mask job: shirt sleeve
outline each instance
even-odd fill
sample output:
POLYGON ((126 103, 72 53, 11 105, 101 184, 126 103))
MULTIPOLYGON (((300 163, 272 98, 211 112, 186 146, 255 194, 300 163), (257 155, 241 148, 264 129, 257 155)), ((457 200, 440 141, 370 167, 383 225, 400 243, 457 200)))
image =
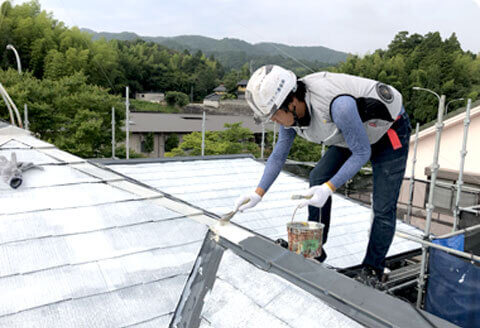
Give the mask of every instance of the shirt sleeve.
POLYGON ((339 96, 332 104, 331 111, 332 119, 342 134, 352 154, 330 181, 336 188, 341 186, 354 176, 369 159, 371 155, 371 146, 364 126, 359 115, 357 105, 355 99, 349 96, 339 96))
POLYGON ((282 126, 280 126, 278 140, 275 146, 273 151, 266 162, 264 171, 262 177, 258 186, 264 190, 267 191, 273 183, 279 174, 285 162, 296 135, 296 131, 293 129, 286 129, 282 126))

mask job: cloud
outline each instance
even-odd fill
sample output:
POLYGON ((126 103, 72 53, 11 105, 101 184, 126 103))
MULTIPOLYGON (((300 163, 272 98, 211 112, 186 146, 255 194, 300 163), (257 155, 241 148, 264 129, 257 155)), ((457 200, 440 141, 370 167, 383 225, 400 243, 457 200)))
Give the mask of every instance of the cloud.
POLYGON ((480 0, 474 0, 474 1, 480 8, 480 0))

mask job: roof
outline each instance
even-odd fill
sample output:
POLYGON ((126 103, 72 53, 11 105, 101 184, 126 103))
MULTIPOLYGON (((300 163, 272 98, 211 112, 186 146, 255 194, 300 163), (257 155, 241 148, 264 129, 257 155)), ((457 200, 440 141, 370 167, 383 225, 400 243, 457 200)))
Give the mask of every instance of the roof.
MULTIPOLYGON (((173 195, 208 211, 221 215, 230 211, 233 203, 238 196, 254 189, 260 179, 265 164, 248 156, 243 158, 239 157, 213 158, 206 161, 198 158, 174 161, 139 160, 131 164, 122 161, 110 162, 112 169, 144 183, 173 195)), ((371 209, 337 193, 333 195, 331 227, 329 234, 329 240, 325 247, 328 256, 326 263, 339 268, 345 268, 361 264, 368 244, 371 209)), ((280 238, 287 239, 286 223, 290 221, 297 202, 290 199, 292 194, 297 194, 308 188, 308 181, 284 171, 279 176, 260 204, 253 209, 236 215, 232 221, 273 240, 280 238)), ((391 256, 419 248, 417 243, 395 237, 387 256, 391 256)), ((419 230, 398 220, 397 227, 404 231, 420 234, 419 230)), ((307 208, 297 211, 295 220, 307 220, 307 208)))
MULTIPOLYGON (((153 132, 176 133, 189 133, 202 130, 202 114, 168 114, 156 112, 130 112, 130 120, 133 122, 130 126, 130 132, 153 132)), ((256 133, 262 133, 262 126, 254 123, 253 115, 206 115, 206 131, 218 131, 225 130, 225 123, 231 124, 241 122, 243 127, 247 128, 256 133)), ((273 124, 266 124, 265 129, 273 129, 273 124)))
POLYGON ((226 92, 227 90, 223 84, 220 85, 213 90, 215 92, 226 92))
POLYGON ((214 93, 207 95, 204 99, 204 100, 215 101, 220 101, 222 96, 218 94, 214 93))
POLYGON ((246 79, 239 81, 237 84, 237 86, 246 86, 248 84, 248 80, 244 80, 246 79))
MULTIPOLYGON (((464 107, 450 113, 443 118, 443 122, 444 126, 443 129, 447 129, 456 125, 462 124, 466 116, 466 108, 464 107)), ((435 120, 424 125, 420 129, 419 136, 419 140, 420 140, 435 133, 436 129, 435 125, 437 121, 435 118, 435 120)), ((480 100, 472 104, 470 112, 470 119, 476 118, 480 116, 480 100)), ((409 142, 414 144, 415 140, 415 134, 413 131, 409 142)))
POLYGON ((200 322, 201 326, 234 327, 303 327, 307 324, 312 327, 358 327, 360 322, 368 326, 411 326, 423 317, 436 324, 448 326, 446 322, 396 299, 360 284, 355 281, 275 245, 270 241, 235 224, 220 226, 215 216, 194 205, 100 165, 63 152, 17 128, 0 127, 0 155, 9 157, 12 152, 16 153, 19 161, 32 161, 44 169, 25 171, 23 184, 15 190, 0 182, 0 286, 3 296, 0 300, 0 326, 11 327, 142 327, 193 326, 193 322, 200 322))

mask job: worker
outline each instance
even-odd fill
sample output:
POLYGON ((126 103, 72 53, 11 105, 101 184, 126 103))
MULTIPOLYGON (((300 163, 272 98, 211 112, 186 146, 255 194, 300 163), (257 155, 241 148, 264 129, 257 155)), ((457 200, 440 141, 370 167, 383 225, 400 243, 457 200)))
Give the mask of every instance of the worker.
MULTIPOLYGON (((360 273, 356 279, 370 286, 379 287, 385 266, 385 258, 394 236, 396 217, 396 206, 405 170, 411 129, 408 116, 402 104, 402 95, 393 87, 374 80, 344 74, 325 72, 313 73, 298 80, 293 72, 276 65, 267 65, 256 70, 249 80, 246 90, 246 99, 253 112, 256 122, 274 121, 280 125, 278 141, 272 153, 267 160, 261 180, 255 190, 239 197, 235 203, 235 209, 242 211, 253 207, 259 203, 282 169, 294 140, 297 135, 311 142, 328 145, 328 149, 311 172, 309 177, 310 187, 303 196, 313 196, 301 202, 300 207, 308 206, 308 220, 324 223, 323 244, 327 241, 331 213, 332 195, 336 189, 343 185, 350 179, 370 160, 373 171, 373 208, 374 216, 368 245, 360 273)), ((321 256, 316 259, 322 262, 327 258, 324 248, 321 256)))

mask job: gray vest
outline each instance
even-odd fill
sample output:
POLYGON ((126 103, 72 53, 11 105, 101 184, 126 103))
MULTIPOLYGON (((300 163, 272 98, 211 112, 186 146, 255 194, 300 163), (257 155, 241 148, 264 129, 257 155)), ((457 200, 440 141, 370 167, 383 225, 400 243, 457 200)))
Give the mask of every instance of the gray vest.
POLYGON ((388 130, 401 112, 402 106, 402 96, 395 88, 373 80, 344 74, 325 72, 314 73, 301 79, 306 84, 306 94, 305 101, 311 116, 310 126, 306 127, 293 127, 300 136, 312 142, 347 147, 343 136, 333 121, 330 112, 332 101, 340 96, 347 95, 355 98, 360 115, 371 144, 376 143, 388 130))

